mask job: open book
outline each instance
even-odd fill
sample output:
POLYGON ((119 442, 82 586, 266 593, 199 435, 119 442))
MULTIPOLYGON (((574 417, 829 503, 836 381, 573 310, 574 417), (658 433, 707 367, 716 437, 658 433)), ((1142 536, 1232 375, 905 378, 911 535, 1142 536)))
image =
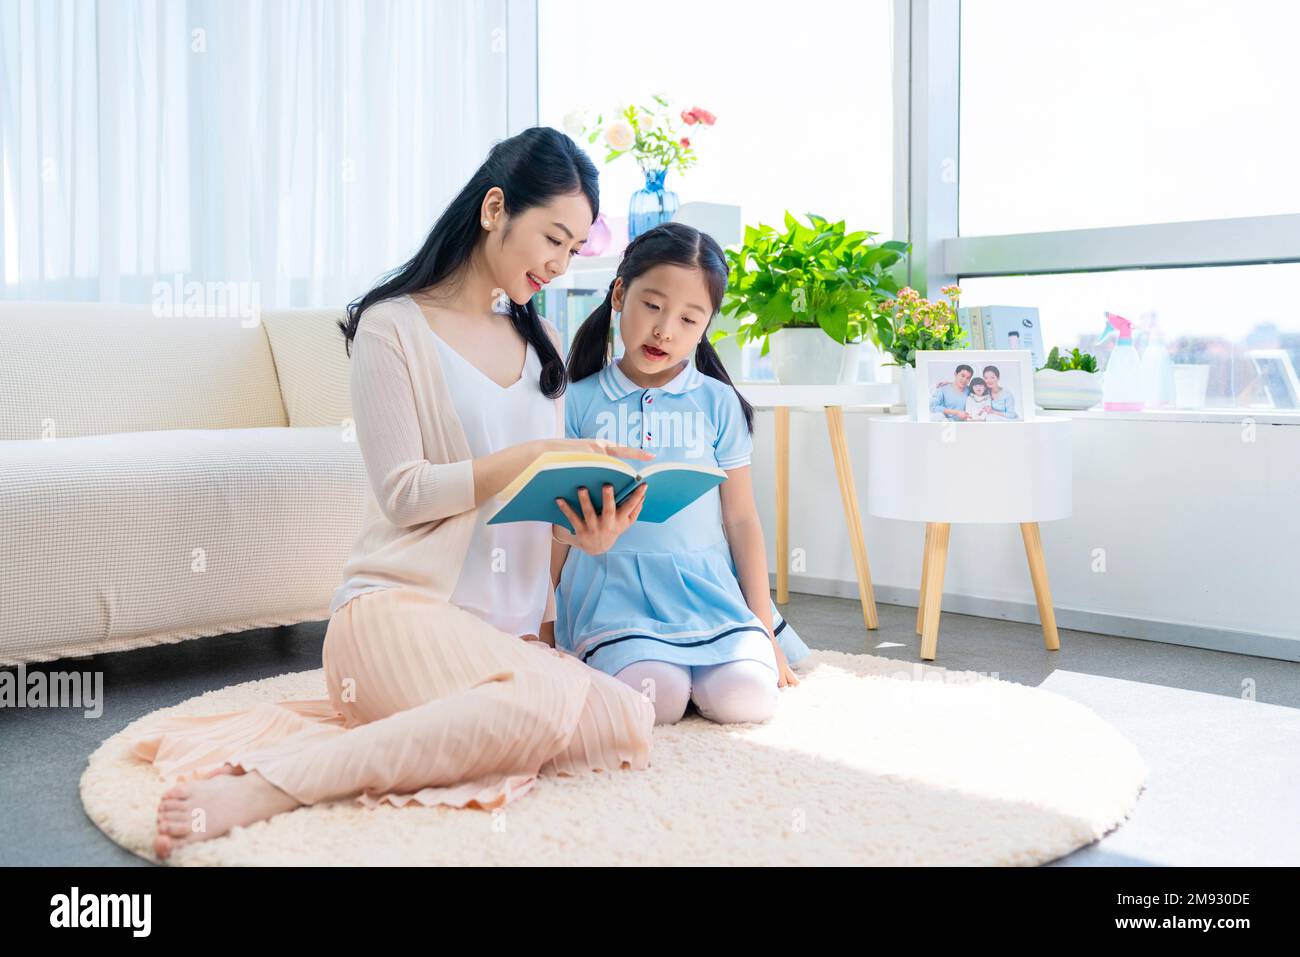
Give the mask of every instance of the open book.
POLYGON ((612 484, 616 504, 621 502, 644 482, 648 487, 638 521, 659 523, 666 520, 727 478, 725 471, 713 466, 672 463, 653 464, 640 470, 613 456, 596 453, 545 452, 540 455, 497 495, 500 505, 486 524, 532 521, 549 522, 573 531, 572 526, 554 500, 562 497, 578 515, 583 514, 578 492, 581 487, 587 487, 593 509, 599 515, 603 499, 603 484, 612 484))

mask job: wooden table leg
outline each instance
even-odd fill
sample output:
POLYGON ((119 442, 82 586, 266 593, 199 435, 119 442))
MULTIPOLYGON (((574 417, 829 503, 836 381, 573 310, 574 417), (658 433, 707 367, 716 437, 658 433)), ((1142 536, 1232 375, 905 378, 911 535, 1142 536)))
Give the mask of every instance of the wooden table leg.
POLYGON ((776 570, 776 603, 783 604, 789 601, 788 579, 789 575, 789 543, 788 539, 789 497, 789 407, 777 406, 774 410, 776 457, 775 489, 776 493, 776 543, 775 548, 776 570))
POLYGON ((1047 572, 1038 522, 1020 524, 1025 546, 1046 648, 1050 650, 1059 650, 1059 636, 1055 620, 1047 572))
POLYGON ((923 605, 923 626, 921 648, 921 659, 933 661, 936 655, 943 585, 950 530, 950 523, 930 523, 927 527, 931 541, 925 572, 925 597, 923 605))
POLYGON ((918 595, 918 602, 916 622, 916 632, 919 636, 923 631, 924 608, 927 591, 928 567, 933 546, 933 524, 927 523, 926 527, 924 545, 920 584, 918 595))
POLYGON ((828 429, 836 466, 857 574, 864 620, 868 630, 878 629, 878 616, 863 533, 852 469, 843 423, 843 409, 839 406, 826 406, 828 429))

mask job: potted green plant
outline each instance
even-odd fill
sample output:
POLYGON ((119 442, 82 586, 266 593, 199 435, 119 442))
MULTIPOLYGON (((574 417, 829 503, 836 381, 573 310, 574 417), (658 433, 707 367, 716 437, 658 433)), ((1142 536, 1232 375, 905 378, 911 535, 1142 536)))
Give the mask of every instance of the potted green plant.
POLYGON ((901 385, 909 415, 915 417, 913 383, 916 352, 924 350, 940 351, 962 349, 966 344, 966 332, 957 319, 956 310, 960 292, 960 286, 952 285, 942 288, 947 300, 927 300, 911 287, 903 287, 894 299, 885 304, 875 319, 876 339, 884 352, 895 360, 886 364, 900 367, 901 385))
POLYGON ((845 221, 833 222, 809 212, 807 226, 786 211, 783 231, 764 224, 746 227, 742 243, 725 251, 730 272, 721 312, 724 317, 752 316, 731 331, 721 330, 711 336, 714 343, 731 334, 739 346, 762 340, 761 356, 770 353, 777 381, 786 384, 823 384, 840 382, 846 358, 845 346, 873 338, 877 311, 897 293, 897 280, 888 272, 909 252, 909 244, 891 241, 877 244, 871 231, 846 232, 845 221))
POLYGON ((1089 409, 1103 399, 1103 377, 1098 368, 1096 357, 1075 347, 1071 352, 1062 354, 1058 347, 1052 347, 1043 367, 1035 372, 1034 389, 1036 404, 1045 409, 1070 410, 1089 409))

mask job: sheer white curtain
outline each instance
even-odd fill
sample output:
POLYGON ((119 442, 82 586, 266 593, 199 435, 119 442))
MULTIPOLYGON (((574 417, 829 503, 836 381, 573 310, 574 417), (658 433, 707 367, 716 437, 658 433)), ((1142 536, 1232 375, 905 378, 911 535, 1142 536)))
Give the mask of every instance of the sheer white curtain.
POLYGON ((379 275, 407 260, 443 207, 507 128, 506 0, 0 0, 0 157, 3 167, 0 261, 3 298, 149 302, 155 280, 255 283, 261 305, 340 305, 365 291, 379 275))

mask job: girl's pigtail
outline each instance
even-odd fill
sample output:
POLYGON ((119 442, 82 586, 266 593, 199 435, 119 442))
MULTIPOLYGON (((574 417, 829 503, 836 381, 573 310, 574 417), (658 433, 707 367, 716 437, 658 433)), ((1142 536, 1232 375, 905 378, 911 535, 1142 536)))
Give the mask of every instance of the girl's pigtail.
POLYGON ((610 282, 605 298, 579 327, 570 346, 567 364, 569 380, 576 382, 600 371, 612 357, 612 292, 615 280, 610 282))
POLYGON ((701 337, 695 353, 695 366, 703 374, 719 380, 731 386, 735 390, 745 416, 748 431, 752 434, 753 430, 753 409, 751 405, 735 387, 718 354, 708 339, 707 329, 705 335, 701 337))

